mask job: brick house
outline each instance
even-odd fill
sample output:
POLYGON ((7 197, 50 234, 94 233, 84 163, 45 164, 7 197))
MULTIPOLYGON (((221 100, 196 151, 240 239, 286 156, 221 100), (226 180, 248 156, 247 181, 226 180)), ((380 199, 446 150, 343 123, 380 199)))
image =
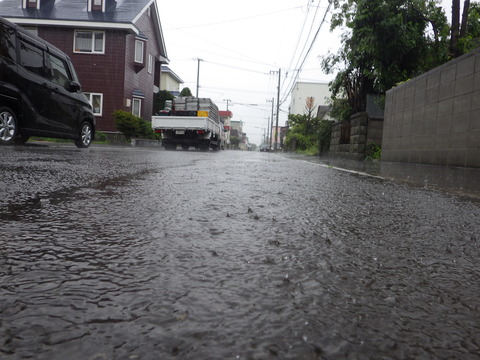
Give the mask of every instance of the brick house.
POLYGON ((160 22, 156 0, 1 0, 0 15, 10 21, 26 28, 61 49, 71 57, 83 89, 93 106, 97 121, 97 129, 106 132, 116 131, 112 113, 116 110, 122 109, 148 120, 152 114, 154 94, 159 91, 160 85, 161 65, 169 63, 160 22))
POLYGON ((227 110, 225 111, 219 111, 219 113, 220 121, 224 123, 226 142, 227 148, 230 144, 230 140, 231 134, 230 136, 231 127, 231 123, 233 116, 233 112, 227 110))

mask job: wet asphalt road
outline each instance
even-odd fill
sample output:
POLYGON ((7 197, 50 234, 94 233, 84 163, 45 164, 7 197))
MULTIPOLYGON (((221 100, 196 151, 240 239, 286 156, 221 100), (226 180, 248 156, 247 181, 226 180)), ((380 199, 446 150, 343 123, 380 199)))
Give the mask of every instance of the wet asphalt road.
POLYGON ((69 147, 0 147, 0 359, 451 359, 480 359, 480 203, 440 192, 342 171, 317 164, 267 153, 223 151, 207 153, 107 147, 95 147, 82 151, 69 147))

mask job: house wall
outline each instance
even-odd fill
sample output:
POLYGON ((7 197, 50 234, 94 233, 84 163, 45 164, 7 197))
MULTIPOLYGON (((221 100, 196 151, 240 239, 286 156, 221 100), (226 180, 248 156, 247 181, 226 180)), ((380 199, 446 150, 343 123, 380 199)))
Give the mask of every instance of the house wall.
POLYGON ((97 130, 108 131, 116 131, 115 125, 112 113, 117 110, 131 111, 131 107, 127 107, 126 100, 132 98, 133 89, 139 89, 146 96, 142 100, 142 118, 150 120, 153 110, 155 66, 151 74, 148 73, 148 53, 152 54, 155 58, 159 56, 160 52, 157 41, 153 19, 145 12, 138 20, 136 24, 147 38, 145 53, 145 66, 140 69, 135 67, 134 57, 135 49, 135 35, 118 30, 105 30, 105 54, 81 54, 73 52, 74 32, 73 28, 60 27, 38 28, 38 35, 58 47, 70 56, 75 67, 84 92, 103 93, 103 107, 102 116, 96 116, 97 130))
MULTIPOLYGON (((153 15, 149 16, 147 10, 138 20, 136 24, 141 31, 148 39, 145 51, 145 67, 137 72, 135 68, 134 60, 135 44, 135 35, 127 35, 126 67, 125 92, 125 98, 132 98, 132 90, 139 89, 146 95, 142 102, 142 118, 149 121, 153 113, 154 86, 154 82, 155 72, 155 66, 151 74, 148 73, 148 54, 152 54, 156 58, 160 55, 160 51, 156 37, 155 26, 153 20, 153 15)), ((152 4, 152 14, 154 13, 152 4)))
POLYGON ((382 161, 391 161, 472 167, 480 167, 480 48, 472 52, 443 65, 387 92, 385 108, 385 119, 383 137, 382 161))
POLYGON ((327 105, 327 100, 331 95, 328 83, 316 83, 298 82, 292 91, 290 107, 289 108, 289 114, 296 114, 301 115, 305 114, 306 102, 307 97, 314 97, 314 103, 315 107, 327 105))
POLYGON ((179 82, 175 79, 168 73, 162 72, 161 77, 160 84, 160 88, 161 90, 165 90, 171 92, 178 92, 180 87, 180 86, 179 82))

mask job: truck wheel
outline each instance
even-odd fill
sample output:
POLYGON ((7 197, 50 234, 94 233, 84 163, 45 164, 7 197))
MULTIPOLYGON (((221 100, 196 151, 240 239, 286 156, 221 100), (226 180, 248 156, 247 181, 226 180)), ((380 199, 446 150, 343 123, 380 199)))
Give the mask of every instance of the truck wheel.
POLYGON ((183 145, 181 146, 184 151, 185 151, 189 150, 190 146, 188 145, 183 145))
POLYGON ((200 151, 209 151, 209 150, 211 146, 211 141, 209 140, 199 141, 198 147, 200 151))
POLYGON ((175 144, 165 144, 164 146, 166 150, 167 150, 171 151, 176 150, 177 145, 175 144))
POLYGON ((92 126, 89 122, 85 121, 86 122, 83 122, 80 129, 79 138, 74 140, 75 145, 79 148, 85 148, 89 147, 93 139, 93 130, 92 126))
POLYGON ((18 125, 16 117, 13 111, 6 107, 0 107, 0 144, 5 145, 9 145, 13 144, 18 132, 18 125))

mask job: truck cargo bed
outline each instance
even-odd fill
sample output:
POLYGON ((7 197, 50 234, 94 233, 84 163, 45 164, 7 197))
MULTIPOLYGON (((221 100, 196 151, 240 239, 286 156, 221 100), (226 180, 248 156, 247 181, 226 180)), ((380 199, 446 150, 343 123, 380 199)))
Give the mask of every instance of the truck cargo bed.
POLYGON ((215 150, 224 148, 225 137, 223 124, 208 117, 178 116, 152 116, 152 130, 162 133, 162 145, 168 150, 173 150, 180 146, 186 150, 190 147, 194 147, 198 149, 205 150, 211 148, 215 150))

